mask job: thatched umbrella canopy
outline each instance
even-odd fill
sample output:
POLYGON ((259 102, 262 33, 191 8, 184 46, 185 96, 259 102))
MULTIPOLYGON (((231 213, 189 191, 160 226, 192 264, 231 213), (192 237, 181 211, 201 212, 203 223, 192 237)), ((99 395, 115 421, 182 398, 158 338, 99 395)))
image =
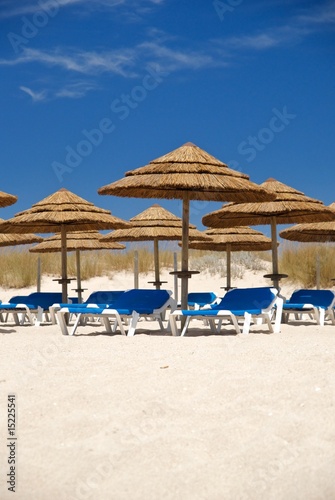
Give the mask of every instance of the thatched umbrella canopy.
POLYGON ((204 225, 211 227, 229 227, 251 225, 262 225, 271 224, 273 271, 272 278, 275 285, 278 289, 280 276, 278 271, 277 224, 288 224, 294 222, 309 222, 334 220, 335 216, 334 212, 320 201, 306 196, 302 192, 288 186, 276 180, 271 178, 261 184, 264 189, 276 195, 276 199, 270 202, 248 203, 231 203, 224 206, 220 210, 207 214, 202 220, 204 225))
MULTIPOLYGON (((322 222, 299 224, 283 230, 278 234, 281 238, 292 241, 316 243, 335 242, 335 221, 329 221, 325 222, 322 222)), ((320 255, 317 253, 316 262, 316 285, 319 289, 320 275, 320 255)), ((333 203, 328 207, 335 212, 335 203, 333 203)))
MULTIPOLYGON (((282 231, 278 234, 281 238, 293 241, 306 242, 335 242, 335 220, 333 221, 298 224, 282 231)), ((335 214, 335 202, 328 206, 335 214)))
POLYGON ((227 255, 227 277, 226 288, 228 291, 231 287, 231 252, 240 251, 262 251, 271 250, 272 246, 271 239, 267 237, 261 232, 246 226, 240 226, 242 227, 208 229, 203 233, 210 237, 211 241, 198 241, 196 240, 189 243, 189 248, 198 250, 221 251, 225 251, 227 255))
MULTIPOLYGON (((153 284, 159 289, 161 284, 159 269, 159 241, 168 240, 180 240, 182 235, 182 219, 157 204, 155 204, 129 220, 130 228, 116 230, 102 237, 102 241, 154 241, 154 247, 155 280, 153 284)), ((190 240, 196 239, 201 240, 205 240, 209 238, 191 224, 189 230, 189 236, 190 240)))
MULTIPOLYGON (((9 234, 1 234, 0 232, 0 247, 11 246, 24 245, 28 244, 39 243, 43 241, 43 237, 31 233, 23 234, 15 234, 17 235, 9 234)), ((5 220, 0 218, 0 223, 6 221, 3 221, 5 220)))
MULTIPOLYGON (((107 250, 121 250, 125 248, 125 246, 117 242, 102 241, 102 234, 97 231, 91 230, 91 231, 67 233, 67 252, 76 251, 77 284, 78 302, 81 303, 82 301, 81 272, 80 263, 80 251, 89 251, 106 249, 107 250)), ((45 239, 40 243, 28 250, 33 253, 38 253, 61 252, 61 234, 56 234, 45 239)))
POLYGON ((67 303, 67 254, 66 233, 72 231, 85 231, 95 229, 109 229, 127 227, 128 223, 114 216, 107 210, 97 207, 92 203, 63 188, 35 204, 29 209, 17 214, 12 218, 4 222, 0 223, 0 233, 25 233, 29 232, 48 233, 61 233, 62 259, 62 278, 59 280, 62 285, 62 301, 67 303))
POLYGON ((257 201, 263 199, 272 199, 272 195, 250 181, 248 176, 228 168, 228 166, 192 143, 188 143, 152 161, 146 166, 127 172, 124 178, 99 189, 98 193, 104 195, 112 195, 126 197, 154 198, 183 199, 182 258, 182 268, 179 275, 182 279, 181 303, 183 308, 187 309, 188 281, 191 273, 188 269, 189 215, 189 206, 190 200, 235 201, 257 201))
POLYGON ((16 203, 17 199, 18 199, 17 196, 12 195, 4 192, 0 191, 0 206, 1 208, 9 206, 15 203, 16 203))
POLYGON ((327 222, 299 224, 283 230, 278 234, 281 238, 292 241, 305 242, 335 242, 335 221, 329 221, 327 222))

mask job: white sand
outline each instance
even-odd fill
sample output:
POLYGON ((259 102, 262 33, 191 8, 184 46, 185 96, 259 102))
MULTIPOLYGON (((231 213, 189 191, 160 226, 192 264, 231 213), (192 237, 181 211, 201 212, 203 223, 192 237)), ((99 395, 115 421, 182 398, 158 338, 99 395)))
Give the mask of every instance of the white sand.
MULTIPOLYGON (((283 325, 281 334, 269 334, 258 328, 247 336, 231 334, 213 335, 198 322, 187 337, 170 337, 159 331, 156 324, 141 323, 138 333, 132 338, 106 334, 99 325, 80 327, 75 337, 62 337, 58 326, 18 327, 11 324, 0 326, 0 413, 0 499, 15 498, 22 500, 69 499, 129 500, 183 499, 230 500, 241 499, 308 500, 335 499, 335 373, 334 366, 335 344, 335 326, 318 327, 307 321, 299 325, 283 325), (5 475, 8 471, 6 400, 10 392, 16 392, 18 413, 16 450, 18 458, 16 494, 7 491, 5 475)), ((133 288, 132 275, 122 274, 111 280, 98 278, 84 283, 90 290, 133 288)), ((225 280, 198 275, 190 281, 190 290, 209 290, 220 293, 225 280)), ((234 280, 233 285, 257 286, 270 284, 260 276, 251 273, 242 280, 234 280)), ((45 280, 41 290, 59 290, 59 284, 45 280)), ((23 291, 0 290, 0 298, 4 300, 23 291)), ((152 276, 141 277, 140 286, 146 286, 152 276)), ((168 288, 173 289, 173 281, 169 275, 168 288)))

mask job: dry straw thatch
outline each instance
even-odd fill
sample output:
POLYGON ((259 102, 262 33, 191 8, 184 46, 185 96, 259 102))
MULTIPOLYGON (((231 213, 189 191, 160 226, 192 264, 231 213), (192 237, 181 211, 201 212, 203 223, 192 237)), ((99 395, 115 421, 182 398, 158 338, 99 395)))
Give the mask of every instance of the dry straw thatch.
MULTIPOLYGON (((8 234, 0 233, 0 247, 11 246, 25 245, 28 244, 39 243, 43 241, 42 237, 37 235, 28 233, 29 234, 8 234)), ((0 222, 4 222, 4 220, 0 218, 0 222)))
MULTIPOLYGON (((115 242, 102 241, 102 235, 97 231, 91 231, 67 233, 67 252, 76 251, 77 284, 78 302, 82 303, 82 294, 83 290, 81 284, 81 274, 80 251, 109 250, 121 250, 125 248, 125 245, 115 242)), ((37 253, 60 252, 62 250, 61 241, 61 234, 57 234, 45 239, 42 243, 35 246, 29 250, 30 252, 37 253)))
MULTIPOLYGON (((67 252, 79 250, 79 251, 92 250, 103 250, 101 249, 111 250, 124 249, 125 245, 115 242, 102 241, 103 235, 97 231, 90 230, 92 231, 67 233, 67 252)), ((48 238, 46 238, 40 243, 29 250, 31 252, 36 253, 61 252, 61 237, 59 233, 48 238)))
POLYGON ((258 201, 262 199, 274 199, 271 195, 255 183, 251 182, 246 174, 230 169, 227 165, 192 143, 187 143, 165 155, 153 160, 146 166, 126 172, 125 177, 120 180, 102 187, 97 192, 102 195, 111 195, 127 197, 154 198, 182 199, 187 191, 190 199, 216 201, 258 201))
POLYGON ((240 226, 242 227, 228 228, 218 228, 205 230, 203 233, 212 239, 209 241, 191 241, 188 247, 194 249, 220 251, 226 251, 227 249, 231 251, 265 251, 271 249, 271 239, 266 236, 261 232, 246 226, 240 226))
MULTIPOLYGON (((155 204, 129 220, 129 227, 125 229, 119 229, 107 234, 102 237, 102 241, 139 241, 166 240, 180 240, 182 235, 182 219, 157 204, 155 204)), ((195 239, 206 240, 209 238, 202 232, 197 230, 193 224, 189 224, 189 237, 191 240, 195 239)))
POLYGON ((311 222, 333 220, 335 219, 335 215, 330 208, 325 206, 321 201, 308 197, 303 193, 280 182, 271 178, 261 184, 265 189, 275 194, 277 198, 273 201, 254 203, 230 203, 222 207, 222 208, 203 217, 203 222, 206 226, 213 227, 234 227, 240 225, 265 225, 270 223, 272 217, 276 217, 276 223, 287 224, 295 222, 311 222))
MULTIPOLYGON (((159 269, 159 253, 158 242, 164 240, 180 240, 182 236, 182 220, 158 204, 155 204, 129 220, 130 228, 116 230, 102 237, 103 241, 154 241, 155 280, 154 283, 158 290, 161 284, 159 269)), ((194 225, 190 225, 189 232, 189 239, 195 239, 206 240, 208 237, 196 229, 194 225)))
POLYGON ((267 237, 261 232, 245 226, 233 228, 223 228, 209 229, 203 232, 212 239, 209 241, 193 241, 189 243, 189 248, 201 250, 220 251, 226 251, 227 255, 227 259, 226 263, 227 273, 226 288, 228 291, 231 287, 231 251, 263 251, 270 250, 272 246, 271 239, 267 237))
POLYGON ((128 226, 126 222, 112 215, 110 211, 97 207, 92 203, 63 188, 35 204, 31 208, 17 214, 12 218, 0 224, 0 232, 13 233, 25 233, 29 232, 48 233, 53 233, 60 232, 62 226, 66 226, 66 231, 77 231, 120 228, 128 226))
POLYGON ((104 195, 111 195, 127 197, 183 199, 182 268, 179 275, 182 280, 181 303, 183 308, 187 309, 188 279, 191 273, 188 269, 189 217, 189 206, 190 200, 226 201, 255 201, 269 199, 274 199, 273 195, 254 183, 250 182, 248 176, 239 172, 230 169, 227 165, 192 143, 188 143, 152 161, 146 166, 126 172, 124 178, 99 189, 98 193, 104 195))
POLYGON ((16 203, 17 199, 18 199, 17 196, 12 195, 5 192, 0 191, 0 207, 6 207, 16 203))
MULTIPOLYGON (((335 242, 335 219, 334 221, 320 222, 314 223, 298 224, 282 231, 279 234, 281 238, 292 241, 307 242, 335 242)), ((335 202, 328 206, 335 214, 335 202)))
POLYGON ((62 276, 59 281, 62 285, 62 301, 67 303, 67 256, 66 233, 70 231, 78 231, 119 228, 127 227, 127 222, 114 216, 107 210, 97 207, 92 203, 63 188, 35 204, 29 209, 17 214, 12 218, 0 224, 0 233, 18 233, 20 234, 29 232, 48 233, 61 233, 62 271, 62 276))
POLYGON ((286 224, 294 222, 309 222, 334 220, 335 216, 334 212, 320 201, 307 197, 302 192, 288 186, 276 180, 271 178, 261 184, 263 188, 276 195, 276 199, 270 202, 250 203, 231 203, 224 206, 221 209, 204 216, 202 220, 204 225, 212 227, 229 227, 251 225, 258 225, 271 224, 272 253, 273 269, 273 281, 275 286, 279 288, 279 281, 277 239, 277 223, 286 224))

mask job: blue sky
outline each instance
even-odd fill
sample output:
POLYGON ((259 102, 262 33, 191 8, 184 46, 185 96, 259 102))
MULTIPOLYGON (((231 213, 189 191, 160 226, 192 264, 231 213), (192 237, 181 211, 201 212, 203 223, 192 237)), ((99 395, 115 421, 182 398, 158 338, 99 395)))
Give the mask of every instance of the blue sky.
MULTIPOLYGON (((124 173, 191 141, 234 168, 248 174, 251 180, 258 183, 273 177, 329 204, 335 201, 334 181, 335 131, 335 1, 265 0, 236 0, 179 2, 175 0, 2 0, 0 8, 1 141, 0 158, 2 177, 0 190, 18 195, 19 200, 15 205, 2 209, 0 216, 6 219, 59 189, 64 187, 120 217, 129 219, 157 200, 129 199, 97 195, 97 188, 123 177, 124 173)), ((202 230, 201 217, 222 204, 191 202, 191 221, 202 230)), ((180 201, 158 200, 164 207, 181 217, 180 201)))

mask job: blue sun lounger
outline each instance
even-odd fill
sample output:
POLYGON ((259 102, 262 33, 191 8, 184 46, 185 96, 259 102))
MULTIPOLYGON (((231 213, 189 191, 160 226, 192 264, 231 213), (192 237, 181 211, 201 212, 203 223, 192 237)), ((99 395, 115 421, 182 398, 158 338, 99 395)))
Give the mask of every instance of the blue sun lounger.
MULTIPOLYGON (((57 301, 62 300, 62 294, 58 292, 34 292, 25 296, 15 296, 10 299, 8 303, 0 303, 0 313, 5 313, 7 317, 9 313, 12 314, 16 325, 23 325, 26 320, 32 325, 39 326, 43 320, 43 315, 47 317, 49 313, 49 307, 57 301)), ((69 299, 72 301, 78 300, 74 297, 69 299)))
POLYGON ((283 300, 278 294, 277 289, 269 287, 261 287, 259 288, 241 288, 233 289, 227 292, 219 303, 207 309, 193 310, 177 310, 170 314, 170 324, 173 335, 178 335, 177 318, 182 317, 186 318, 185 324, 181 332, 182 337, 186 332, 192 318, 207 320, 213 332, 219 333, 224 319, 229 320, 233 325, 237 333, 241 333, 240 327, 238 323, 238 319, 243 319, 243 328, 242 332, 245 334, 249 333, 252 318, 260 318, 262 322, 265 322, 271 332, 280 332, 281 317, 283 300), (274 316, 275 322, 274 327, 271 323, 274 316), (217 325, 214 323, 217 319, 217 325))
POLYGON ((97 317, 103 321, 106 331, 112 332, 111 319, 114 323, 114 332, 118 327, 122 334, 130 336, 134 335, 139 317, 143 317, 155 319, 159 322, 160 327, 164 330, 162 318, 169 306, 173 311, 177 305, 175 300, 171 296, 171 292, 166 290, 137 289, 133 289, 124 292, 109 308, 108 304, 102 307, 97 306, 93 307, 75 307, 73 308, 69 305, 60 309, 57 313, 57 317, 61 330, 64 335, 74 335, 79 324, 82 318, 86 316, 97 317), (77 320, 69 333, 66 323, 66 315, 69 313, 77 313, 77 320), (123 321, 129 321, 128 333, 125 331, 123 321))
MULTIPOLYGON (((88 307, 95 307, 100 306, 101 308, 106 307, 112 307, 112 305, 126 290, 109 290, 105 291, 104 290, 100 291, 96 291, 91 293, 85 302, 82 303, 70 304, 74 315, 76 310, 88 307)), ((50 316, 52 324, 56 324, 56 315, 57 311, 69 305, 68 303, 55 303, 49 307, 50 316)))
POLYGON ((308 314, 312 318, 314 318, 317 324, 323 326, 325 321, 325 317, 329 317, 332 323, 335 324, 334 308, 335 304, 335 295, 333 291, 329 290, 301 289, 293 292, 291 296, 283 305, 283 321, 288 322, 290 314, 294 313, 296 320, 304 314, 308 314))

